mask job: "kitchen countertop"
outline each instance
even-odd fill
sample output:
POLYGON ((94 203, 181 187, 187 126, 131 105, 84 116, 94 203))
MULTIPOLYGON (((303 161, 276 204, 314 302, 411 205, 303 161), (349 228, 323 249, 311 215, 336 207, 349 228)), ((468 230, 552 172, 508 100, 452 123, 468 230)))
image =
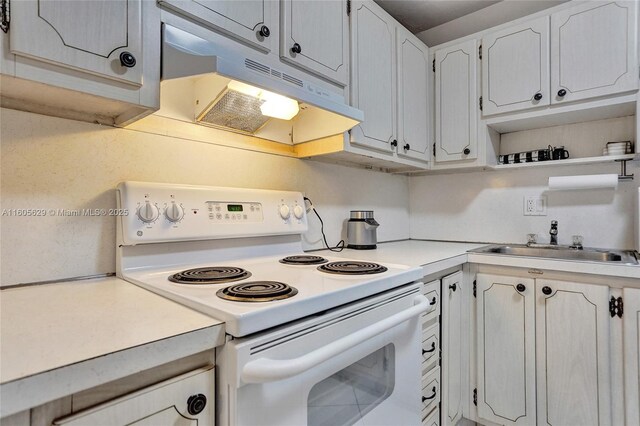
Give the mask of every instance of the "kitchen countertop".
POLYGON ((434 273, 469 262, 473 263, 528 268, 542 269, 566 272, 610 276, 625 278, 640 278, 640 266, 620 265, 602 263, 514 256, 494 254, 472 253, 466 251, 489 245, 487 244, 435 241, 421 240, 405 240, 383 243, 379 243, 376 250, 363 250, 345 249, 341 252, 331 252, 325 249, 316 253, 323 255, 365 261, 395 263, 422 267, 425 276, 434 273))
POLYGON ((200 352, 212 349, 224 343, 224 323, 197 312, 114 277, 3 289, 0 293, 0 333, 1 337, 0 360, 0 418, 4 416, 153 367, 200 352))

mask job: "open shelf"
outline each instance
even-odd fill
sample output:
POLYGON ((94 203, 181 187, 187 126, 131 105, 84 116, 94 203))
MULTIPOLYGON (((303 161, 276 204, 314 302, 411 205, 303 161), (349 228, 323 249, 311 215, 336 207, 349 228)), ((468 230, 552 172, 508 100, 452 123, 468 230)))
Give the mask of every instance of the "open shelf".
POLYGON ((494 170, 500 170, 517 169, 533 167, 548 167, 552 166, 575 165, 597 164, 613 162, 617 160, 633 160, 640 159, 640 154, 626 154, 622 155, 617 155, 577 158, 561 160, 553 160, 538 162, 534 162, 510 164, 501 164, 489 166, 487 167, 494 170))

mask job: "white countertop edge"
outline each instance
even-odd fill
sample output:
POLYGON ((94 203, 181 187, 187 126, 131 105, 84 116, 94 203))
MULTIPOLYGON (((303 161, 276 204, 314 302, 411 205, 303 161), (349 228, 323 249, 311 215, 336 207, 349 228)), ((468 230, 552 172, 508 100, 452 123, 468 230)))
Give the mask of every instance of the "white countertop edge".
POLYGON ((468 256, 466 253, 460 255, 454 256, 444 259, 422 265, 423 275, 426 276, 434 274, 445 270, 451 268, 465 264, 468 260, 468 256))
POLYGON ((584 262, 565 260, 554 260, 529 257, 518 257, 493 254, 468 253, 468 262, 470 263, 517 267, 522 268, 529 268, 585 274, 610 276, 624 278, 640 278, 640 266, 610 265, 604 263, 584 262))
POLYGON ((0 418, 40 405, 53 400, 149 369, 173 361, 220 346, 224 343, 224 323, 184 333, 94 358, 1 384, 0 389, 0 418))

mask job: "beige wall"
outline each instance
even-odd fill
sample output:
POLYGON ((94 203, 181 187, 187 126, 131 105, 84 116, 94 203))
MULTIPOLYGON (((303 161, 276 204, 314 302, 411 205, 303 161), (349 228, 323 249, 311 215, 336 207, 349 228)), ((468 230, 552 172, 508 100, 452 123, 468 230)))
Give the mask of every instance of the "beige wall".
MULTIPOLYGON (((330 244, 335 244, 340 237, 345 237, 344 222, 352 208, 373 209, 380 224, 378 235, 380 241, 409 238, 408 195, 408 178, 371 171, 259 153, 206 143, 155 135, 137 131, 119 129, 3 109, 0 113, 1 209, 80 209, 115 207, 115 185, 122 180, 133 180, 304 191, 312 200, 325 221, 325 228, 330 244)), ((115 219, 111 217, 0 217, 1 285, 115 272, 115 219)), ((315 217, 310 217, 310 230, 304 237, 305 249, 321 248, 319 225, 315 217)))

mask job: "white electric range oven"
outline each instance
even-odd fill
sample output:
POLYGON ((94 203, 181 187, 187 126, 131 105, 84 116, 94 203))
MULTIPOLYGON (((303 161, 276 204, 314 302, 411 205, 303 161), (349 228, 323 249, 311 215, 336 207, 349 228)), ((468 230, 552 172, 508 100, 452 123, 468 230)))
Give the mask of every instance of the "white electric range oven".
POLYGON ((118 185, 118 206, 132 213, 118 220, 118 275, 124 279, 225 322, 227 343, 217 350, 216 416, 219 424, 244 426, 265 425, 420 425, 421 394, 420 383, 420 316, 433 308, 420 291, 421 269, 402 265, 369 263, 309 255, 302 252, 301 236, 307 229, 307 208, 301 193, 293 192, 130 182, 118 185))

